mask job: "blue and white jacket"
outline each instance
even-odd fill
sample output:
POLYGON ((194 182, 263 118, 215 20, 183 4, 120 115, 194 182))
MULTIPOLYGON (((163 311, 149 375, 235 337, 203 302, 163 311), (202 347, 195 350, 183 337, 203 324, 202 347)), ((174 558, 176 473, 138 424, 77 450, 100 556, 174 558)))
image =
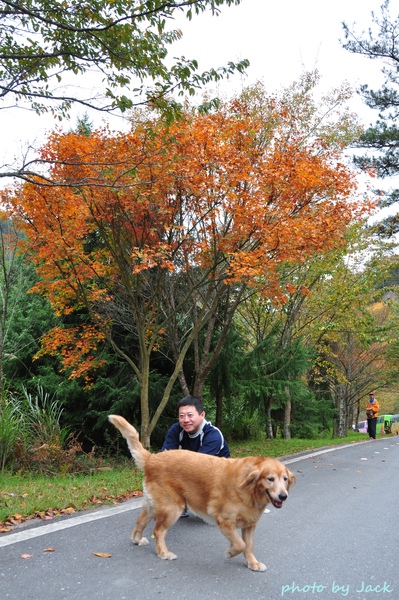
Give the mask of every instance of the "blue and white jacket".
POLYGON ((163 445, 161 450, 183 449, 226 458, 230 457, 230 451, 221 431, 210 422, 204 419, 202 429, 195 434, 191 435, 185 431, 178 422, 174 423, 168 431, 163 445))

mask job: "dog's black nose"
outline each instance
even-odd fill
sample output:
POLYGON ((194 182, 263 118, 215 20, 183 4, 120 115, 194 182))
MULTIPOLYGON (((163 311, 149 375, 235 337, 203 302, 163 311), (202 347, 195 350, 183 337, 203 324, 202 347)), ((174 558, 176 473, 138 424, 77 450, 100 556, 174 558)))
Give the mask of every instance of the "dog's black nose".
POLYGON ((279 500, 281 501, 285 501, 287 499, 288 495, 284 493, 280 494, 279 495, 279 500))

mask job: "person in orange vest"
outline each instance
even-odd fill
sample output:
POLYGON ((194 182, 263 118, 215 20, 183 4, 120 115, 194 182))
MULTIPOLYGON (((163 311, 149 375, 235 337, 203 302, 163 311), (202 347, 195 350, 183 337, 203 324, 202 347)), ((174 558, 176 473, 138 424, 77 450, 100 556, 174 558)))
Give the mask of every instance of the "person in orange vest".
POLYGON ((380 409, 379 404, 375 397, 375 391, 369 393, 369 400, 367 401, 366 408, 367 419, 368 429, 368 433, 370 438, 376 439, 376 429, 378 413, 379 409, 380 409))

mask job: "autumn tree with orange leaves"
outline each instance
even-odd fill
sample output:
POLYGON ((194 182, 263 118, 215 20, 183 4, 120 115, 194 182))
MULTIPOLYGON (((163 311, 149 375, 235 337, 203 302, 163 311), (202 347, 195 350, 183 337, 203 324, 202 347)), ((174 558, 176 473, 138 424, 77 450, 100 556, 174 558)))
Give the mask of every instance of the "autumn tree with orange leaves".
POLYGON ((77 326, 64 325, 49 332, 43 340, 42 353, 59 354, 70 377, 85 377, 89 383, 101 361, 97 348, 105 341, 129 364, 141 387, 141 431, 143 444, 150 445, 150 437, 178 377, 184 393, 190 390, 200 395, 206 376, 221 348, 236 308, 250 294, 258 291, 278 306, 285 301, 285 290, 280 286, 279 266, 302 262, 312 255, 343 244, 346 225, 363 214, 367 207, 356 198, 355 176, 344 160, 343 151, 358 132, 352 118, 341 108, 348 96, 341 89, 317 104, 312 96, 318 78, 310 74, 279 95, 269 96, 259 84, 207 115, 189 109, 181 120, 168 125, 146 113, 137 117, 128 134, 97 130, 88 135, 54 132, 41 152, 43 160, 52 162, 51 179, 61 183, 56 186, 25 184, 22 195, 15 195, 11 211, 20 219, 30 243, 40 280, 34 289, 47 297, 57 314, 63 317, 84 312, 90 317, 77 326), (150 414, 148 390, 151 373, 151 358, 155 350, 166 351, 174 367, 157 408, 150 414), (187 376, 184 360, 190 347, 194 345, 195 373, 187 376), (129 347, 124 340, 136 340, 129 347))

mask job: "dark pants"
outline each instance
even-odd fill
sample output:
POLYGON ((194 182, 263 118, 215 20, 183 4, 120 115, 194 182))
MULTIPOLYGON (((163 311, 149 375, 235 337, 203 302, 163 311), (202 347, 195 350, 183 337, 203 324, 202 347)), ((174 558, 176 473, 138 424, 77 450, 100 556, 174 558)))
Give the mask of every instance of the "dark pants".
POLYGON ((367 420, 368 426, 368 433, 370 438, 376 439, 376 433, 377 417, 375 417, 367 420))

